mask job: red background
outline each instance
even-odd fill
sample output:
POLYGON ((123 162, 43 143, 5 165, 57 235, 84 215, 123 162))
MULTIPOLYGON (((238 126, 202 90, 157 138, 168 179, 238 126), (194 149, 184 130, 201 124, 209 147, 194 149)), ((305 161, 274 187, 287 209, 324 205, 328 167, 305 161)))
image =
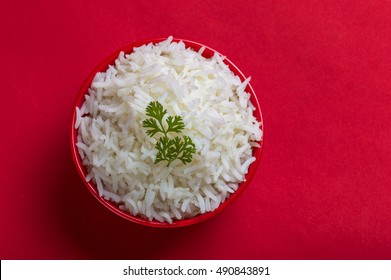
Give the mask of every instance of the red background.
POLYGON ((15 0, 0 3, 1 120, 0 259, 391 259, 391 125, 391 3, 387 1, 199 1, 37 1, 15 0), (122 46, 138 40, 169 35, 196 41, 212 47, 228 57, 247 75, 253 76, 251 83, 259 99, 263 114, 265 127, 264 150, 258 171, 249 187, 238 200, 215 218, 194 226, 170 230, 143 227, 127 221, 111 213, 96 201, 83 185, 72 162, 69 146, 69 128, 73 102, 84 79, 101 60, 122 46))

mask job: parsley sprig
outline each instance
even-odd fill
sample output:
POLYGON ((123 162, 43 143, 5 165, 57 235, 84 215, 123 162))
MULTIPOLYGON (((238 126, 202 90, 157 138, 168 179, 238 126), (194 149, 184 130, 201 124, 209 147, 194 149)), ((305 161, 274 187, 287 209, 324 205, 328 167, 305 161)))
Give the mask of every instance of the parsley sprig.
POLYGON ((146 109, 146 115, 151 117, 143 121, 143 127, 147 129, 146 134, 151 137, 152 137, 159 133, 163 134, 158 140, 155 146, 158 152, 156 156, 155 163, 166 160, 168 162, 167 167, 176 159, 179 159, 184 164, 192 162, 192 156, 196 151, 195 146, 190 137, 186 136, 181 137, 177 135, 173 138, 169 138, 169 133, 175 133, 180 134, 185 127, 182 116, 166 116, 168 111, 163 108, 162 104, 157 101, 151 101, 146 109))

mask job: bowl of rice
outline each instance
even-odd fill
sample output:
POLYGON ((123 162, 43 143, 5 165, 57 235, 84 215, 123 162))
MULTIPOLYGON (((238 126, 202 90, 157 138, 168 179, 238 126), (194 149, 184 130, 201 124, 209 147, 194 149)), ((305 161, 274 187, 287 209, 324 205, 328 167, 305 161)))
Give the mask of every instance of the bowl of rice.
POLYGON ((208 219, 221 212, 242 194, 249 184, 257 169, 261 155, 263 139, 263 122, 259 103, 250 82, 230 60, 207 46, 192 41, 174 38, 170 37, 141 41, 125 46, 102 61, 85 80, 77 96, 73 109, 70 136, 72 156, 79 174, 87 188, 96 199, 114 213, 130 221, 143 225, 155 227, 179 227, 195 224, 208 219))

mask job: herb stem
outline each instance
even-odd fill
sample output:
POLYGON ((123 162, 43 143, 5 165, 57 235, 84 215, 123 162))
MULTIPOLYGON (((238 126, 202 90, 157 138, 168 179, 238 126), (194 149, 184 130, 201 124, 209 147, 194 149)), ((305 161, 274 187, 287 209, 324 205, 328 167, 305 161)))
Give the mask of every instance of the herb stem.
POLYGON ((159 119, 158 121, 161 127, 161 132, 165 135, 163 136, 167 136, 167 131, 165 129, 162 121, 164 120, 162 118, 161 120, 159 119))

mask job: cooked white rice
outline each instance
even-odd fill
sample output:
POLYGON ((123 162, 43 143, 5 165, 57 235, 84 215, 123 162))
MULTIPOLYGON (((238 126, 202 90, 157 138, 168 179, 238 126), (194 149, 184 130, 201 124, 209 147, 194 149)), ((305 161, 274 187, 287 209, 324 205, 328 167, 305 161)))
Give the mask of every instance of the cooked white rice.
POLYGON ((216 53, 209 59, 202 57, 203 48, 198 52, 186 47, 183 42, 175 43, 170 37, 161 43, 145 45, 137 48, 130 54, 121 53, 113 66, 103 73, 97 73, 81 107, 76 109, 76 119, 75 126, 78 131, 77 146, 84 165, 88 172, 87 179, 96 184, 100 196, 119 204, 121 208, 135 215, 151 220, 171 222, 214 210, 236 190, 240 182, 244 181, 250 165, 256 160, 252 155, 252 149, 262 137, 260 124, 253 115, 254 108, 245 89, 250 79, 242 81, 230 71, 220 55, 216 53), (181 115, 186 126, 182 133, 192 138, 197 150, 191 163, 184 165, 180 160, 174 160, 167 168, 167 162, 154 163, 156 155, 155 145, 157 140, 147 135, 142 123, 146 118, 146 108, 151 101, 159 101, 170 115, 181 115))

